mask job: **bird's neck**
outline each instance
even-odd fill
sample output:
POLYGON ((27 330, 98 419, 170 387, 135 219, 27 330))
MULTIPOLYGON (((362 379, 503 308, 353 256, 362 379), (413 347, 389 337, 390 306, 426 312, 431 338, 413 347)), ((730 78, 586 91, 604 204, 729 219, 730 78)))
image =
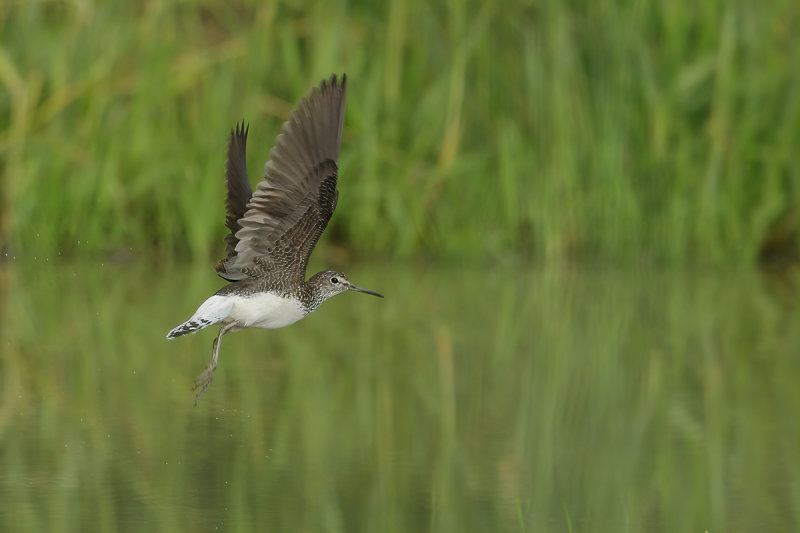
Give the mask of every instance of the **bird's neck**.
POLYGON ((326 299, 325 295, 317 284, 311 282, 311 280, 306 280, 299 288, 299 293, 298 295, 309 313, 310 313, 317 309, 326 299))

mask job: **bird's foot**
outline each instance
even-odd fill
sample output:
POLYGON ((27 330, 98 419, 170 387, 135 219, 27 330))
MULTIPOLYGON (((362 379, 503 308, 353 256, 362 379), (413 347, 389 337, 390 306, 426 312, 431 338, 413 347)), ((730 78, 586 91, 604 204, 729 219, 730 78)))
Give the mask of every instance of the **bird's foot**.
POLYGON ((196 392, 195 405, 196 406, 201 398, 212 382, 216 365, 211 364, 196 378, 192 390, 196 392))

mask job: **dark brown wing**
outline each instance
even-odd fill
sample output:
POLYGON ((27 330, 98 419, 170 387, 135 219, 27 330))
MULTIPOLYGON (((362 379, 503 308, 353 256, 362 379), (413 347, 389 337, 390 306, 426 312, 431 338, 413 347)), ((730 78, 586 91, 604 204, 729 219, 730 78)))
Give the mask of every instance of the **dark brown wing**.
POLYGON ((221 276, 232 281, 267 276, 269 271, 279 270, 282 278, 298 282, 304 280, 306 267, 310 254, 328 223, 335 207, 338 194, 336 190, 338 161, 345 107, 346 75, 339 82, 335 76, 309 91, 283 125, 265 168, 265 175, 250 199, 245 215, 237 221, 240 227, 235 235, 236 241, 233 255, 222 262, 218 270, 221 276))
MULTIPOLYGON (((235 253, 235 248, 238 241, 235 235, 241 228, 239 221, 245 214, 252 192, 246 169, 246 145, 249 128, 240 123, 231 131, 228 145, 226 166, 225 170, 227 194, 225 202, 226 214, 225 226, 231 231, 225 238, 226 246, 226 259, 232 257, 235 253)), ((217 269, 223 268, 221 262, 217 269)))

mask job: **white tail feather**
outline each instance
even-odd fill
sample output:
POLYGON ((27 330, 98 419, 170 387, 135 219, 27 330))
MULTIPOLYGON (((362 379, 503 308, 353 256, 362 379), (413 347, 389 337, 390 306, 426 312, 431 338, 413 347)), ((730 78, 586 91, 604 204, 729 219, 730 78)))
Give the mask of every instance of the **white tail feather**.
POLYGON ((167 339, 171 339, 183 335, 196 332, 206 327, 217 323, 228 317, 233 305, 233 300, 229 297, 217 295, 213 295, 206 300, 197 310, 189 320, 174 328, 167 335, 167 339))

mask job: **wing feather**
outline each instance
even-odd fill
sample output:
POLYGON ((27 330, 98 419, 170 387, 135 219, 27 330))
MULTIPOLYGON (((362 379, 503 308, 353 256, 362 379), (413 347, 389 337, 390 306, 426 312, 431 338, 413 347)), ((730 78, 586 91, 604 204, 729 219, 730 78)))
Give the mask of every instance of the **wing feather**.
POLYGON ((228 144, 226 166, 225 170, 227 194, 225 202, 226 214, 225 226, 231 231, 225 238, 227 258, 233 257, 238 240, 235 235, 241 228, 239 221, 245 214, 252 192, 246 168, 246 145, 249 127, 245 127, 244 123, 241 123, 231 130, 228 144))
POLYGON ((286 278, 303 281, 309 256, 332 216, 338 194, 336 187, 338 172, 338 162, 345 108, 346 75, 339 81, 335 75, 309 91, 283 125, 265 167, 265 175, 250 198, 245 212, 237 221, 239 228, 236 232, 233 253, 221 262, 217 270, 222 277, 232 281, 264 276, 266 271, 279 269, 286 278))

